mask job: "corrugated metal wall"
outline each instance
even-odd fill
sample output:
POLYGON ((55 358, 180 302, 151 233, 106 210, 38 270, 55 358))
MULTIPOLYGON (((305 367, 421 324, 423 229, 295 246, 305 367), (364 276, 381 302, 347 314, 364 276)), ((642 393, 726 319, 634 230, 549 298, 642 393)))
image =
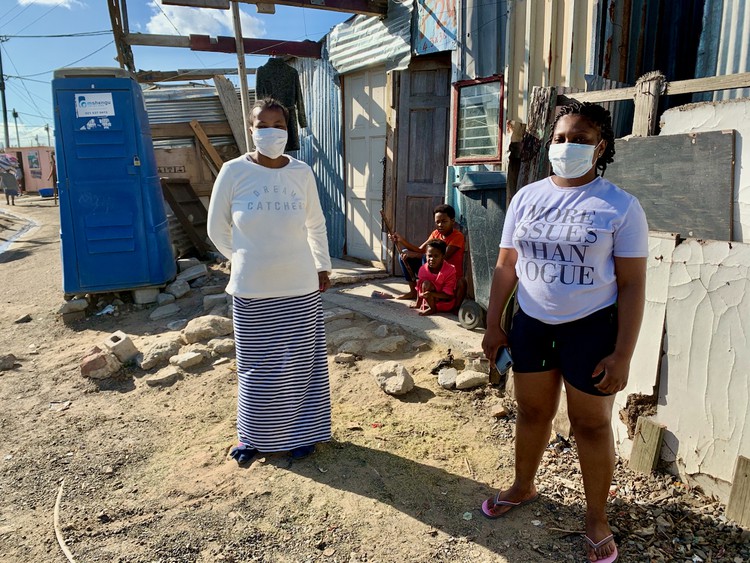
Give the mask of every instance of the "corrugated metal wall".
POLYGON ((324 46, 322 59, 294 59, 289 62, 299 73, 308 120, 308 127, 300 131, 300 149, 297 153, 297 157, 310 165, 315 173, 321 203, 326 219, 330 255, 339 259, 343 256, 346 228, 345 203, 345 187, 343 177, 341 105, 341 93, 338 76, 327 56, 327 50, 324 46))
POLYGON ((411 37, 413 0, 390 0, 387 15, 384 19, 372 16, 358 15, 334 27, 328 35, 329 55, 331 64, 341 74, 379 64, 386 64, 386 70, 402 70, 407 67, 411 56, 411 37))
POLYGON ((454 52, 453 62, 457 72, 454 76, 454 80, 474 79, 504 73, 505 69, 506 31, 509 6, 509 0, 499 0, 495 2, 488 2, 484 0, 469 0, 458 2, 459 6, 459 48, 454 52))
MULTIPOLYGON (((701 34, 695 73, 695 77, 702 77, 750 72, 750 6, 746 0, 706 0, 703 21, 703 29, 701 34)), ((750 88, 693 95, 693 101, 717 101, 750 96, 750 88)))

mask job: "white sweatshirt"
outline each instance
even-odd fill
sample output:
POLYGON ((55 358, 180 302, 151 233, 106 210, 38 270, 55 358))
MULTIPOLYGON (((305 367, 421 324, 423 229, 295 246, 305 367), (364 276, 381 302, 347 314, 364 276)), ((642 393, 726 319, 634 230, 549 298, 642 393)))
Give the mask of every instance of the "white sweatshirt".
POLYGON ((209 206, 207 228, 209 237, 224 256, 231 258, 231 273, 227 291, 231 295, 246 298, 266 298, 304 295, 319 289, 318 272, 331 270, 325 221, 320 204, 313 172, 307 164, 287 156, 290 164, 278 169, 267 168, 252 161, 247 154, 224 163, 214 184, 209 206))

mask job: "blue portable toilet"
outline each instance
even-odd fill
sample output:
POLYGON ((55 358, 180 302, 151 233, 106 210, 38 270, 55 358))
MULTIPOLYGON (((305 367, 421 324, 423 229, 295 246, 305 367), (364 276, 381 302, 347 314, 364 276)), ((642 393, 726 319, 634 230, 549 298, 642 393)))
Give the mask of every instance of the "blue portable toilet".
POLYGON ((63 289, 68 294, 105 292, 161 285, 175 278, 176 265, 170 242, 168 225, 147 115, 140 87, 132 73, 118 68, 66 68, 55 71, 52 86, 55 114, 56 157, 60 203, 63 289))

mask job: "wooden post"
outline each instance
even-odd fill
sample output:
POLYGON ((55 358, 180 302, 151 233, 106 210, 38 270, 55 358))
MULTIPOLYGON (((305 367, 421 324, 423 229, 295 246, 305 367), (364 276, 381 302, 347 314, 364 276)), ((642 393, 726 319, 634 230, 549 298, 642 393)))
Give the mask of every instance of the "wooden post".
POLYGON ((666 84, 666 78, 660 71, 654 71, 641 76, 636 83, 635 90, 635 108, 632 134, 635 136, 648 136, 653 135, 656 131, 658 120, 658 107, 661 94, 665 92, 666 84))
POLYGON ((200 124, 196 119, 190 122, 191 129, 192 128, 199 145, 201 146, 209 158, 211 163, 216 167, 216 174, 220 170, 223 164, 223 161, 218 153, 212 145, 208 137, 200 124))
POLYGON ((241 151, 247 147, 247 143, 241 102, 238 100, 234 86, 231 81, 224 76, 216 75, 213 78, 216 89, 227 120, 238 148, 241 151))
POLYGON ((554 120, 557 97, 556 87, 534 87, 527 117, 527 127, 523 137, 521 151, 521 163, 516 186, 521 187, 547 176, 548 166, 546 143, 551 131, 552 124, 554 120))
POLYGON ((726 516, 746 528, 750 527, 750 459, 743 456, 739 456, 736 463, 731 491, 726 511, 726 516))
POLYGON ((663 434, 665 427, 648 418, 641 416, 637 422, 629 464, 630 469, 643 473, 648 474, 655 468, 658 460, 662 442, 663 434))
POLYGON ((506 195, 506 209, 518 189, 518 182, 521 164, 521 150, 523 138, 526 128, 524 123, 517 121, 509 121, 507 130, 510 140, 508 148, 507 176, 506 195))
POLYGON ((243 123, 246 139, 244 147, 237 147, 242 151, 250 152, 252 149, 249 132, 250 116, 248 89, 244 50, 244 45, 241 28, 239 7, 237 2, 232 2, 232 12, 235 35, 236 49, 238 61, 239 83, 241 99, 241 104, 243 119, 243 123))

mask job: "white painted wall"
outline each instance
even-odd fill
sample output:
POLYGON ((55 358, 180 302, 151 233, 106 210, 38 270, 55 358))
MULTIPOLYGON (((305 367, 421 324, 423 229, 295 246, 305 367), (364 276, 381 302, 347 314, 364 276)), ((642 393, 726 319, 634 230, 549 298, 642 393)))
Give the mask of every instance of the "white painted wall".
POLYGON ((661 118, 662 126, 661 135, 668 135, 695 132, 730 130, 737 130, 736 145, 735 178, 733 225, 733 239, 744 242, 750 242, 750 98, 690 104, 665 111, 661 118), (748 144, 743 143, 744 139, 749 139, 748 144))

